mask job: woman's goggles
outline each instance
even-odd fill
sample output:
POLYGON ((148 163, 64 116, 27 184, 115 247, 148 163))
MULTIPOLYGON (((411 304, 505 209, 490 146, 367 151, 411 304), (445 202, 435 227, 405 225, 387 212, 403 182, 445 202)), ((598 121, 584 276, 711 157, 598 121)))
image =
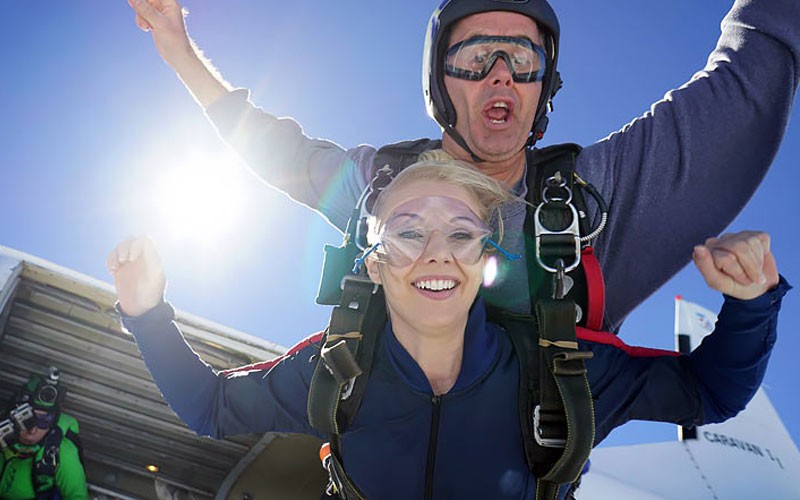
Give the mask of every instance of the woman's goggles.
POLYGON ((454 198, 438 196, 431 196, 412 199, 396 208, 381 226, 377 228, 377 241, 358 262, 357 267, 370 253, 375 252, 384 262, 397 267, 407 266, 418 260, 427 250, 442 253, 465 265, 475 264, 479 261, 487 244, 499 249, 503 254, 509 255, 491 240, 492 229, 464 203, 454 198))
POLYGON ((445 74, 457 78, 476 81, 484 79, 491 70, 498 58, 502 58, 511 72, 514 81, 520 83, 536 82, 543 79, 546 67, 546 58, 544 49, 526 38, 505 36, 476 36, 457 43, 448 49, 445 58, 445 74))

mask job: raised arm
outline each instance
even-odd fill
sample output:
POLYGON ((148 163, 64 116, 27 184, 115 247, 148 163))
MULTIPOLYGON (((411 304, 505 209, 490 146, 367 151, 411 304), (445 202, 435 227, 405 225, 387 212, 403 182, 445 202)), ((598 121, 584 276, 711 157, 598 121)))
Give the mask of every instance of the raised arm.
POLYGON ((777 314, 780 303, 780 295, 776 295, 776 291, 788 290, 788 286, 779 276, 775 260, 771 252, 769 235, 762 232, 745 231, 708 239, 705 244, 695 248, 694 261, 709 287, 725 294, 726 299, 712 335, 707 336, 690 355, 690 366, 698 381, 703 403, 705 423, 718 422, 733 416, 744 408, 760 385, 767 367, 767 362, 776 338, 777 314))
POLYGON ((306 361, 314 351, 314 347, 307 347, 308 352, 296 352, 294 356, 245 371, 233 373, 216 371, 202 360, 185 341, 176 323, 174 310, 163 298, 166 282, 161 264, 153 242, 147 238, 132 238, 118 245, 109 255, 106 264, 113 275, 119 301, 117 306, 125 328, 133 334, 147 367, 170 407, 197 434, 219 437, 238 434, 276 431, 312 433, 306 419, 306 405, 308 385, 314 366, 306 361))
POLYGON ((608 286, 607 317, 610 328, 615 329, 632 309, 688 263, 694 245, 708 235, 720 233, 743 208, 761 181, 777 152, 789 116, 800 77, 800 2, 793 0, 737 0, 723 21, 721 36, 705 67, 680 88, 670 91, 647 112, 604 140, 586 148, 579 158, 578 170, 589 182, 594 182, 609 202, 609 226, 596 243, 608 286))
POLYGON ((184 21, 185 11, 176 0, 128 0, 129 4, 136 14, 136 24, 141 30, 151 32, 157 50, 166 63, 170 65, 193 96, 204 109, 229 91, 231 87, 203 55, 188 35, 184 21))
POLYGON ((670 422, 688 426, 720 422, 734 416, 746 406, 761 384, 776 337, 777 319, 782 297, 790 287, 778 274, 774 259, 769 249, 769 236, 758 232, 744 232, 709 240, 695 249, 695 263, 710 287, 727 294, 714 331, 690 355, 622 346, 620 342, 612 347, 601 336, 585 344, 596 356, 589 362, 590 382, 596 399, 598 442, 614 428, 632 419, 670 422), (749 285, 741 285, 735 278, 742 273, 750 273, 753 277, 749 285))
POLYGON ((343 230, 359 196, 365 187, 375 150, 367 145, 347 151, 333 142, 308 137, 294 120, 287 118, 278 118, 252 105, 247 90, 233 88, 203 54, 188 34, 184 20, 185 12, 176 0, 127 0, 135 13, 137 27, 151 33, 156 48, 163 59, 175 71, 186 87, 205 111, 220 135, 261 179, 301 203, 321 213, 332 225, 343 230))

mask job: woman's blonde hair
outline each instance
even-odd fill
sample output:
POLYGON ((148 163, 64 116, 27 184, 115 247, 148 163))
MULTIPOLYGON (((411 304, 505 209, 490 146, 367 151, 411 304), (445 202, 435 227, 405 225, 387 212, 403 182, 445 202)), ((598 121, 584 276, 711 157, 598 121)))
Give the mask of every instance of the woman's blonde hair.
POLYGON ((432 150, 420 155, 419 161, 401 171, 386 188, 382 190, 375 203, 372 212, 377 219, 381 218, 384 201, 393 191, 413 182, 429 180, 442 182, 463 188, 477 200, 481 211, 477 215, 490 225, 497 224, 502 235, 502 219, 499 212, 502 204, 516 200, 514 196, 496 180, 481 172, 468 163, 454 159, 442 150, 432 150))

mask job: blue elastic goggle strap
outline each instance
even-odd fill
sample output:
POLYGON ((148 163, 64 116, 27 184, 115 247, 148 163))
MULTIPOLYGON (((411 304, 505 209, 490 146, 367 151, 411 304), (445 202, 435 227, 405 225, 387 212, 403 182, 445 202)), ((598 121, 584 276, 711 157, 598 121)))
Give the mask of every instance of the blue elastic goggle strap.
POLYGON ((487 245, 492 247, 500 253, 505 258, 510 261, 520 260, 523 257, 520 255, 511 253, 502 247, 496 242, 490 238, 486 242, 487 245))

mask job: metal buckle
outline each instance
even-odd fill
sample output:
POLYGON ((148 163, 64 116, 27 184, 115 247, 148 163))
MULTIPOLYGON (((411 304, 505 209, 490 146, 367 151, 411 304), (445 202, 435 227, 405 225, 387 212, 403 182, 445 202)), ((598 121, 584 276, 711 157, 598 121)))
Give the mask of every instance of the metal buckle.
POLYGON ((535 441, 541 446, 549 448, 564 448, 566 443, 566 439, 556 438, 546 438, 541 435, 540 424, 540 405, 537 405, 534 410, 533 427, 535 441))
POLYGON ((320 355, 325 367, 340 386, 344 386, 349 382, 359 376, 362 372, 356 361, 355 357, 347 344, 346 340, 343 339, 330 346, 326 345, 321 348, 320 355))
POLYGON ((561 172, 557 172, 546 180, 546 185, 542 192, 542 203, 537 206, 534 217, 536 259, 541 267, 551 273, 564 273, 572 271, 580 265, 581 249, 579 219, 578 213, 572 202, 573 196, 571 188, 567 184, 567 180, 561 176, 561 172), (558 236, 560 235, 570 236, 574 241, 574 253, 571 257, 566 255, 558 257, 564 262, 563 270, 546 264, 541 257, 541 252, 543 236, 558 236), (568 210, 571 217, 570 223, 562 230, 552 230, 544 225, 541 220, 542 209, 547 205, 564 210, 568 210))
POLYGON ((551 235, 570 235, 574 241, 574 254, 570 263, 565 262, 564 272, 569 272, 577 268, 580 263, 581 251, 579 220, 577 211, 572 204, 567 204, 563 206, 569 210, 572 217, 571 222, 564 230, 558 231, 549 230, 541 221, 541 211, 545 203, 538 205, 534 215, 535 243, 536 259, 541 267, 550 273, 554 273, 558 272, 557 268, 547 265, 543 260, 541 256, 542 236, 551 235))
MULTIPOLYGON (((341 290, 344 291, 347 282, 350 281, 360 283, 367 283, 373 285, 371 295, 374 295, 379 290, 379 285, 372 282, 368 276, 360 275, 347 274, 341 279, 340 286, 341 290)), ((356 311, 361 308, 361 304, 357 301, 351 301, 347 306, 348 308, 356 311)))

